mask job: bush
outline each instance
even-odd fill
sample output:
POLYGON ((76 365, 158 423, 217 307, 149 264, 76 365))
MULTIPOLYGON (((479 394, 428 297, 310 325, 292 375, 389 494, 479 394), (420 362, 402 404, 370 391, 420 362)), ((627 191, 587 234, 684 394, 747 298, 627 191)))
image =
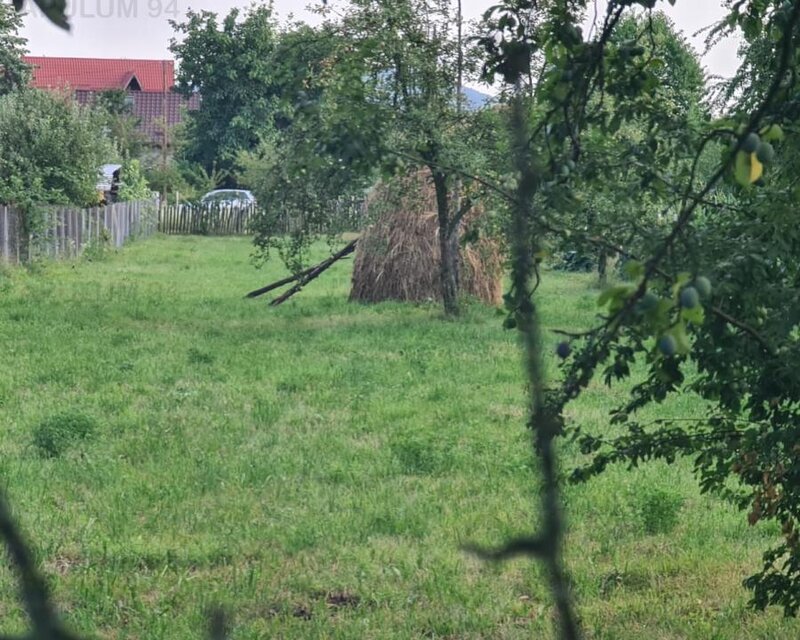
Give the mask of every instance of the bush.
POLYGON ((679 518, 679 513, 684 503, 684 497, 676 491, 667 488, 656 486, 643 486, 638 493, 638 509, 645 532, 649 534, 656 534, 669 533, 677 525, 679 518))
POLYGON ((90 438, 97 430, 96 421, 91 417, 78 412, 68 412, 51 416, 38 424, 33 431, 33 445, 41 456, 47 458, 55 458, 60 456, 70 448, 79 442, 90 438))
POLYGON ((97 119, 67 96, 39 90, 28 89, 0 97, 0 156, 2 163, 0 174, 0 202, 11 203, 21 206, 29 204, 72 204, 80 206, 92 205, 97 202, 97 189, 98 169, 114 152, 97 119))
POLYGON ((140 162, 134 159, 127 162, 123 165, 121 173, 121 183, 119 191, 119 201, 136 201, 149 199, 152 195, 152 191, 144 174, 140 162))

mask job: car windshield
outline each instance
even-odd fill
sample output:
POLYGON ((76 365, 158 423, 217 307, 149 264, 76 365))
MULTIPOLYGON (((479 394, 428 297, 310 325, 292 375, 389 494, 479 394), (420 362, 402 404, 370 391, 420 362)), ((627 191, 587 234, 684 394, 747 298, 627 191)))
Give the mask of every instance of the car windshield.
POLYGON ((246 202, 252 200, 246 191, 228 190, 221 190, 208 193, 203 198, 203 202, 219 202, 242 201, 246 202))

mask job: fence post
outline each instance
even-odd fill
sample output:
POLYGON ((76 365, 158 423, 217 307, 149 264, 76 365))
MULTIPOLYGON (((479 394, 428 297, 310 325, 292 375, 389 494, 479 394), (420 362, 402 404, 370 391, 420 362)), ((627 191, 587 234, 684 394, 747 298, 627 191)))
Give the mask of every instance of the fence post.
POLYGON ((9 238, 8 207, 4 206, 3 205, 2 210, 3 215, 2 220, 2 225, 0 225, 0 232, 2 232, 2 239, 3 243, 2 248, 2 255, 5 262, 10 262, 9 247, 9 238))
POLYGON ((51 241, 48 245, 52 246, 53 257, 58 258, 59 254, 59 234, 58 215, 57 210, 52 210, 49 218, 50 224, 50 228, 48 231, 51 241))
POLYGON ((13 213, 14 235, 16 248, 15 249, 15 263, 18 264, 20 263, 20 232, 19 215, 16 211, 13 213))

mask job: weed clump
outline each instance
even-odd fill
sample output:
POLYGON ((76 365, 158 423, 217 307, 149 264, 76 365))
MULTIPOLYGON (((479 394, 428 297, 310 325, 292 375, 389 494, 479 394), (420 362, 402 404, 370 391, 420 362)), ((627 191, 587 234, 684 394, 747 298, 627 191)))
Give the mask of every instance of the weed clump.
POLYGON ((209 365, 213 364, 215 360, 214 355, 204 352, 193 347, 188 350, 188 361, 190 364, 209 365))
POLYGON ((48 417, 39 423, 33 430, 33 446, 42 458, 58 458, 69 449, 80 442, 88 439, 97 432, 97 424, 94 418, 78 412, 65 412, 48 417))
POLYGON ((403 474, 411 475, 434 475, 444 473, 451 469, 453 465, 452 452, 448 451, 443 443, 426 434, 397 434, 390 443, 390 448, 393 456, 399 464, 403 474))
POLYGON ((678 523, 680 512, 684 504, 684 497, 674 490, 656 486, 642 487, 638 496, 638 509, 644 529, 647 534, 663 534, 671 532, 678 523))

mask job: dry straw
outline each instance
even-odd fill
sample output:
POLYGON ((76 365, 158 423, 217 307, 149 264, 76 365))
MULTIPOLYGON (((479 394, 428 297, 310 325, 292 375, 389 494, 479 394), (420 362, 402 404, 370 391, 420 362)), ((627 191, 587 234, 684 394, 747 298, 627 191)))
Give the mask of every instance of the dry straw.
MULTIPOLYGON (((358 244, 354 267, 350 300, 369 303, 390 300, 421 302, 441 300, 439 229, 436 210, 436 197, 429 170, 422 170, 379 185, 369 198, 370 217, 378 220, 365 231, 358 244)), ((482 237, 476 242, 461 244, 459 264, 460 292, 489 304, 498 305, 502 300, 503 261, 498 242, 482 237)), ((471 226, 477 224, 485 212, 477 205, 461 224, 461 236, 468 232, 471 226)))

